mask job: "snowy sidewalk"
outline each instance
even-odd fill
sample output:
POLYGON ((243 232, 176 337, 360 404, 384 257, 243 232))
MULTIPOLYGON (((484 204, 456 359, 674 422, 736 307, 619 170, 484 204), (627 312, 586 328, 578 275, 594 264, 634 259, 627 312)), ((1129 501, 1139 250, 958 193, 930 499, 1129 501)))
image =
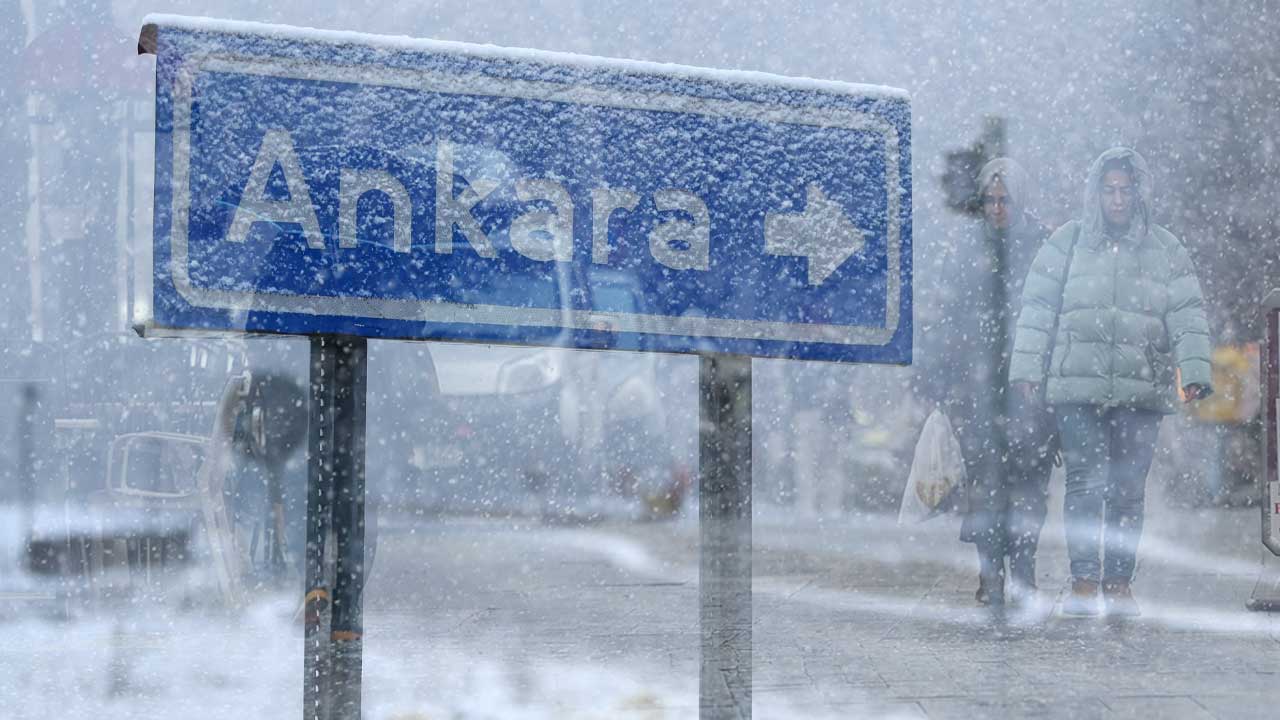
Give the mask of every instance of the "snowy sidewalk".
MULTIPOLYGON (((971 547, 957 544, 955 523, 916 528, 904 539, 902 530, 875 522, 825 527, 802 541, 803 532, 758 527, 755 537, 758 549, 754 686, 757 699, 769 693, 810 694, 815 707, 843 706, 850 716, 899 715, 905 717, 1237 717, 1261 714, 1279 703, 1280 619, 1244 610, 1260 568, 1257 510, 1214 510, 1195 512, 1161 507, 1158 500, 1152 507, 1135 587, 1144 616, 1122 623, 1052 616, 1042 623, 999 627, 973 602, 977 561, 971 547), (771 575, 769 559, 775 547, 792 547, 813 542, 812 556, 830 558, 806 575, 771 575)), ((1051 596, 1068 582, 1058 503, 1058 519, 1045 529, 1039 584, 1051 596)))
MULTIPOLYGON (((753 705, 755 718, 1109 718, 1116 717, 1227 718, 1260 716, 1280 704, 1280 617, 1245 611, 1261 561, 1257 509, 1191 511, 1166 507, 1154 482, 1135 590, 1144 616, 1121 624, 1098 620, 1050 618, 1042 623, 999 626, 972 600, 977 562, 971 546, 959 544, 955 517, 904 528, 885 516, 821 520, 800 518, 790 511, 761 507, 754 529, 753 705)), ((528 520, 385 518, 379 554, 367 593, 364 694, 366 718, 633 718, 644 720, 697 717, 699 651, 696 521, 550 528, 528 520)), ((195 714, 231 717, 293 717, 301 714, 301 633, 292 618, 294 599, 278 596, 235 615, 194 608, 152 607, 142 600, 63 623, 9 616, 2 622, 10 639, 0 651, 0 698, 12 718, 159 718, 195 714)), ((1053 499, 1041 553, 1041 587, 1059 591, 1067 579, 1058 497, 1053 499)))
MULTIPOLYGON (((977 564, 973 546, 958 544, 958 519, 946 517, 913 527, 900 527, 887 517, 804 522, 763 510, 755 525, 755 619, 753 688, 756 705, 776 694, 820 712, 836 711, 847 717, 1227 718, 1264 715, 1280 703, 1280 616, 1247 612, 1244 607, 1258 576, 1262 554, 1256 509, 1180 509, 1167 506, 1153 477, 1146 529, 1134 588, 1144 615, 1124 622, 1052 616, 1040 622, 1000 625, 973 602, 977 564)), ((1068 575, 1061 520, 1061 478, 1056 478, 1040 554, 1039 585, 1051 599, 1067 586, 1068 575)))

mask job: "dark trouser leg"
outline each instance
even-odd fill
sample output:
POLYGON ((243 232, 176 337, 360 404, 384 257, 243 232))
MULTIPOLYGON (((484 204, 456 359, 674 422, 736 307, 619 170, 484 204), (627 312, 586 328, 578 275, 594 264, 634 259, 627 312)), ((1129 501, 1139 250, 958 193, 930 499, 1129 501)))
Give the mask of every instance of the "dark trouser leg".
POLYGON ((988 601, 997 604, 1002 603, 1005 575, 1005 557, 1008 551, 1005 507, 1008 501, 1007 488, 993 481, 975 483, 970 489, 970 501, 972 505, 962 528, 962 539, 974 543, 978 554, 980 590, 988 596, 988 601))
POLYGON ((967 510, 961 530, 961 541, 974 543, 979 557, 980 593, 986 593, 991 601, 997 604, 1002 603, 1005 574, 1004 561, 1006 553, 1005 509, 1008 501, 1007 485, 1001 480, 1000 455, 991 436, 985 427, 981 431, 970 423, 970 432, 959 435, 969 481, 967 489, 967 510))
POLYGON ((1049 462, 1039 467, 1010 472, 1011 485, 1006 524, 1007 528, 1007 552, 1009 559, 1009 571, 1012 581, 1023 588, 1032 588, 1036 586, 1036 554, 1041 532, 1047 512, 1048 482, 1052 467, 1049 462))
POLYGON ((1004 602, 1005 562, 1005 555, 1003 544, 995 541, 981 540, 976 543, 979 560, 979 570, 980 592, 986 595, 986 603, 998 605, 1004 602))
POLYGON ((1100 551, 1104 500, 1108 474, 1109 437, 1104 408, 1090 405, 1065 405, 1058 408, 1057 415, 1066 470, 1066 485, 1064 503, 1064 523, 1072 577, 1100 583, 1101 569, 1100 551))
POLYGON ((1142 532, 1145 500, 1145 483, 1152 461, 1161 418, 1157 412, 1117 409, 1111 412, 1110 433, 1111 465, 1110 479, 1106 491, 1105 532, 1105 565, 1104 580, 1130 580, 1134 571, 1137 549, 1142 532))

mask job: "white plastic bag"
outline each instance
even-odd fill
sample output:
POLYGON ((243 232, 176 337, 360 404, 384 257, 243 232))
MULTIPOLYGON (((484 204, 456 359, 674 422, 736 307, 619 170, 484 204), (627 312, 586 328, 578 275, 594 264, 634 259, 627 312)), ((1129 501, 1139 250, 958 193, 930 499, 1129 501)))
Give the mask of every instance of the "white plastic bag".
POLYGON ((950 422, 945 414, 935 409, 927 418, 916 447, 909 476, 900 506, 899 523, 923 521, 933 516, 955 488, 965 483, 965 469, 961 449, 950 422))

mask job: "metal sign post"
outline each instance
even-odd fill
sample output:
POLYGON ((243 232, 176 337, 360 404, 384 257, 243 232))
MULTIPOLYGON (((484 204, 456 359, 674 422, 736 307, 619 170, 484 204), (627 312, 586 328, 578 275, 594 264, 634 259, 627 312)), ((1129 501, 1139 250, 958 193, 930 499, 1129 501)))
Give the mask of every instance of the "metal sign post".
POLYGON ((309 433, 305 564, 304 629, 304 717, 308 720, 327 720, 332 702, 331 671, 332 656, 330 631, 332 618, 330 574, 332 551, 326 554, 333 517, 332 510, 334 494, 333 471, 334 426, 333 418, 336 390, 336 356, 334 338, 319 336, 311 338, 310 361, 309 433))
MULTIPOLYGON (((1280 290, 1271 290, 1262 304, 1265 331, 1260 366, 1265 440, 1264 444, 1263 479, 1261 510, 1261 535, 1263 545, 1274 555, 1280 555, 1280 462, 1277 427, 1280 420, 1280 290)), ((1263 571, 1246 606, 1249 610, 1264 611, 1280 611, 1280 574, 1273 561, 1269 566, 1264 555, 1263 571)))
POLYGON ((364 584, 365 420, 367 365, 367 341, 363 338, 321 336, 311 338, 310 427, 308 470, 304 670, 304 707, 307 720, 355 719, 360 717, 362 654, 362 593, 364 584))
POLYGON ((700 532, 701 546, 699 599, 701 636, 700 717, 706 720, 739 720, 751 717, 752 639, 752 520, 751 497, 752 476, 751 357, 711 354, 700 357, 700 532))

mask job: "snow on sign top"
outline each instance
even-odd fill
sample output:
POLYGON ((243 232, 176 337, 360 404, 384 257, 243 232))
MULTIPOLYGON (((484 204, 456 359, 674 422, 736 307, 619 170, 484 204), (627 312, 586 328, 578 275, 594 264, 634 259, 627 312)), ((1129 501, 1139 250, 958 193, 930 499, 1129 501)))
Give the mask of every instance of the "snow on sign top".
POLYGON ((352 44, 389 50, 468 54, 472 56, 573 66, 692 79, 701 79, 741 83, 757 83, 788 87, 799 90, 813 90, 907 100, 910 95, 904 90, 887 86, 793 77, 753 71, 728 70, 585 55, 572 53, 385 35, 311 28, 159 13, 145 15, 139 42, 139 52, 156 53, 156 34, 160 27, 232 35, 257 36, 338 45, 352 44))
POLYGON ((911 348, 911 277, 910 106, 906 93, 887 88, 543 52, 152 14, 138 46, 157 55, 156 229, 153 270, 143 303, 155 313, 139 325, 144 335, 213 331, 320 334, 736 354, 866 362, 909 363, 911 348))

